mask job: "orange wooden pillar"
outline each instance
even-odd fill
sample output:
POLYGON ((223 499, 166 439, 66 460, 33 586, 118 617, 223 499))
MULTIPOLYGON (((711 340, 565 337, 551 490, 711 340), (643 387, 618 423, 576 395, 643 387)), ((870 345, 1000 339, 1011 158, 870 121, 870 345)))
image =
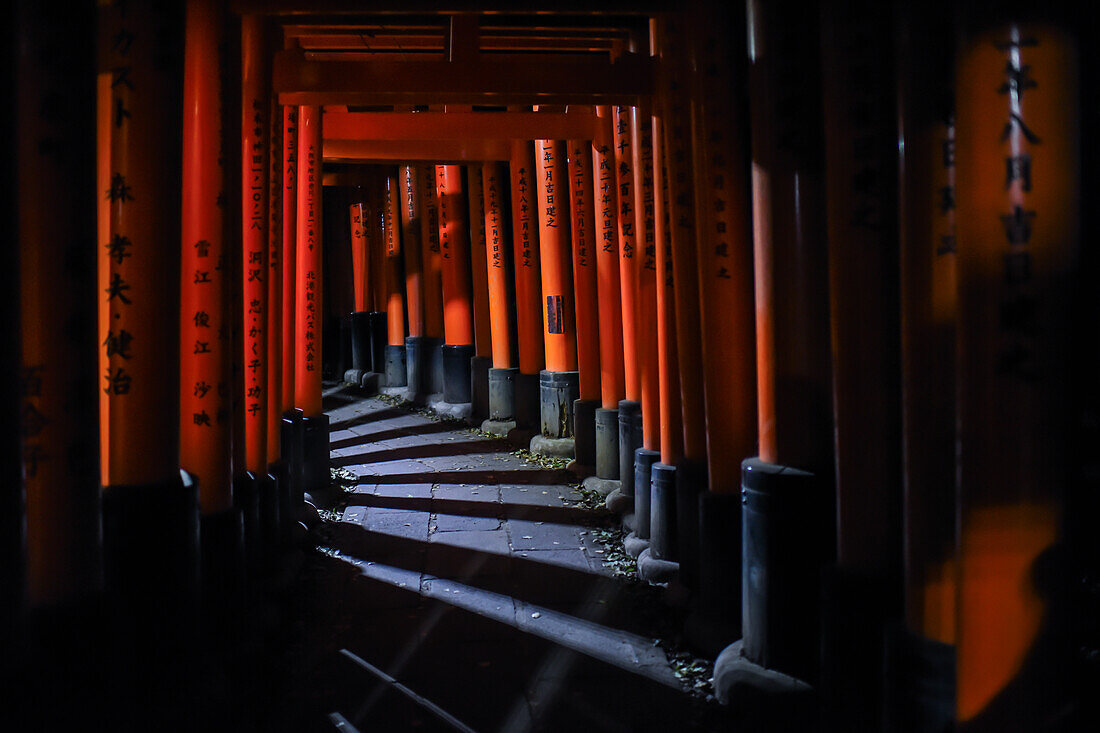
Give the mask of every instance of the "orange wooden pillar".
POLYGON ((463 184, 461 167, 456 165, 439 165, 434 168, 435 187, 437 204, 437 219, 443 305, 445 342, 442 347, 441 362, 443 373, 443 400, 450 404, 471 403, 471 360, 474 354, 474 330, 469 256, 470 252, 466 221, 468 206, 463 184))
POLYGON ((427 165, 421 169, 419 181, 421 197, 421 245, 423 276, 423 297, 425 346, 428 359, 429 394, 435 395, 443 393, 443 378, 442 349, 445 339, 442 284, 442 256, 439 238, 439 202, 435 179, 435 165, 427 165))
POLYGON ((304 412, 303 463, 304 491, 314 490, 328 484, 328 419, 321 409, 321 338, 323 321, 322 300, 321 152, 322 116, 320 107, 300 106, 298 114, 296 273, 295 303, 295 406, 304 412))
POLYGON ((575 449, 576 462, 582 471, 590 474, 595 471, 596 457, 595 413, 602 405, 599 331, 596 220, 593 181, 592 146, 589 140, 572 140, 567 142, 569 202, 571 215, 572 253, 576 323, 577 361, 579 374, 577 399, 573 406, 575 449))
POLYGON ((268 301, 269 198, 270 90, 268 50, 262 16, 250 13, 241 19, 241 230, 241 247, 239 272, 242 304, 239 322, 242 352, 239 358, 242 367, 239 409, 243 411, 244 472, 236 477, 234 501, 243 513, 246 545, 250 560, 257 559, 260 546, 260 503, 270 504, 275 498, 274 486, 267 481, 267 353, 268 301))
POLYGON ((539 385, 539 374, 544 365, 540 262, 533 148, 531 141, 512 141, 510 167, 517 337, 519 356, 519 371, 515 377, 515 422, 520 429, 534 431, 538 428, 541 419, 539 385))
POLYGON ((426 330, 427 324, 425 291, 426 283, 426 263, 423 244, 425 228, 424 222, 422 171, 416 166, 405 166, 400 169, 400 185, 402 201, 402 244, 404 255, 409 334, 406 340, 407 385, 409 395, 414 399, 424 399, 432 390, 432 370, 431 353, 434 349, 426 330))
POLYGON ((642 445, 641 378, 638 332, 638 239, 640 228, 637 194, 638 190, 635 161, 635 136, 632 129, 632 107, 617 106, 612 109, 613 136, 612 141, 615 166, 618 221, 618 234, 622 320, 622 342, 624 355, 625 399, 619 404, 619 446, 621 511, 628 512, 633 510, 634 485, 634 451, 642 445))
POLYGON ((365 197, 357 190, 353 195, 353 200, 359 199, 349 206, 349 226, 352 261, 353 312, 349 314, 351 333, 351 359, 350 370, 340 377, 345 381, 359 385, 367 374, 376 371, 372 354, 371 312, 373 308, 374 291, 371 264, 371 239, 368 233, 372 213, 369 200, 364 202, 365 197))
POLYGON ((821 565, 827 563, 832 550, 827 538, 832 515, 828 503, 831 468, 829 332, 823 207, 820 90, 814 78, 802 72, 817 61, 819 43, 816 23, 790 24, 784 19, 798 7, 753 2, 749 14, 749 78, 752 149, 753 262, 756 312, 756 374, 760 457, 742 464, 742 519, 746 534, 743 573, 766 571, 789 579, 798 601, 782 606, 762 604, 761 599, 774 599, 776 584, 760 582, 745 592, 742 635, 752 641, 750 662, 783 668, 796 677, 812 676, 818 664, 816 656, 821 565), (761 548, 750 525, 778 531, 784 539, 776 547, 805 548, 786 556, 761 548), (779 513, 768 509, 768 500, 782 496, 779 513))
POLYGON ((613 147, 614 141, 610 107, 597 107, 598 123, 597 138, 592 141, 592 155, 594 195, 596 207, 596 259, 602 407, 595 412, 596 454, 596 476, 598 480, 617 481, 619 477, 618 407, 625 394, 624 359, 618 233, 618 198, 613 147))
POLYGON ((1071 402, 1079 398, 1070 391, 1071 301, 1081 241, 1081 121, 1079 117, 1079 48, 1075 33, 1051 21, 1029 23, 1011 17, 998 22, 972 15, 956 65, 956 217, 958 293, 959 453, 957 679, 956 715, 962 731, 1035 730, 1056 714, 1069 680, 1056 633, 1069 622, 1056 552, 1070 477, 1072 434, 1071 402))
POLYGON ((570 221, 566 213, 568 202, 568 180, 565 144, 561 141, 535 140, 534 145, 541 284, 541 301, 543 305, 543 339, 546 368, 540 372, 540 418, 541 434, 532 439, 531 448, 533 452, 574 456, 573 425, 573 403, 579 396, 576 347, 576 334, 570 244, 570 221))
POLYGON ((296 345, 295 340, 296 318, 297 199, 298 165, 298 107, 293 105, 283 106, 282 230, 283 252, 282 276, 282 397, 281 404, 284 412, 295 408, 295 366, 296 345))
MULTIPOLYGON (((656 466, 652 469, 654 480, 674 484, 676 497, 675 529, 670 528, 667 550, 654 552, 654 540, 660 536, 651 525, 651 554, 678 561, 680 578, 690 589, 699 585, 699 496, 706 488, 706 445, 704 387, 697 245, 700 234, 696 225, 695 188, 692 176, 692 131, 689 61, 689 50, 685 45, 684 17, 670 17, 661 26, 661 55, 668 65, 668 76, 663 79, 659 98, 663 120, 665 161, 669 191, 669 235, 672 247, 673 292, 675 299, 675 330, 680 378, 680 400, 683 429, 683 455, 673 471, 656 466)), ((671 489, 650 486, 654 493, 671 489)))
MULTIPOLYGON (((17 14, 19 44, 13 81, 15 89, 14 127, 13 205, 18 246, 5 245, 18 259, 18 269, 11 273, 11 310, 6 313, 12 339, 4 339, 14 370, 6 375, 18 400, 10 403, 7 442, 15 454, 5 460, 4 510, 14 510, 5 520, 3 543, 26 537, 25 556, 12 558, 5 553, 3 570, 14 571, 14 577, 5 575, 0 587, 5 613, 26 603, 33 610, 78 608, 101 587, 100 502, 98 475, 96 313, 92 303, 106 294, 96 289, 95 262, 98 248, 107 245, 87 226, 96 215, 97 199, 90 196, 89 185, 95 179, 94 116, 68 113, 56 100, 90 112, 97 98, 93 75, 72 74, 74 68, 86 69, 96 61, 94 35, 86 31, 95 20, 94 9, 53 8, 34 3, 20 3, 17 14), (25 587, 8 585, 16 578, 25 578, 25 587), (22 476, 18 474, 20 449, 22 454, 22 476)), ((136 345, 114 329, 115 342, 131 353, 136 345)), ((3 618, 12 624, 0 634, 18 634, 25 629, 15 618, 3 618)))
MULTIPOLYGON (((384 220, 385 194, 385 175, 377 171, 366 190, 368 215, 364 220, 366 235, 370 277, 368 302, 369 316, 370 369, 377 375, 375 384, 381 387, 384 380, 386 359, 385 355, 386 347, 389 343, 387 301, 386 249, 384 220)), ((401 335, 404 336, 403 317, 401 335)))
MULTIPOLYGON (((111 89, 112 75, 109 70, 100 70, 97 74, 96 114, 97 118, 97 157, 96 192, 109 190, 111 176, 110 155, 113 124, 111 104, 112 94, 111 89)), ((99 413, 100 485, 106 485, 109 468, 109 394, 101 389, 98 393, 99 403, 99 413)), ((110 202, 107 196, 97 196, 97 240, 101 245, 110 241, 110 202)), ((108 290, 110 279, 110 255, 107 246, 99 246, 96 260, 98 292, 103 293, 108 290)), ((98 318, 97 341, 102 344, 110 328, 110 310, 106 299, 99 298, 97 310, 98 318)), ((105 350, 99 350, 98 373, 105 374, 108 370, 109 360, 105 350)))
POLYGON ((395 175, 388 173, 385 178, 383 192, 382 225, 386 290, 387 343, 384 352, 384 373, 387 387, 398 387, 407 385, 407 373, 405 343, 405 310, 403 294, 405 281, 403 277, 402 258, 402 242, 398 228, 399 224, 398 209, 401 205, 401 188, 395 175))
MULTIPOLYGON (((708 490, 702 494, 699 506, 699 585, 701 606, 732 644, 742 633, 742 536, 741 465, 756 451, 756 412, 755 353, 750 175, 747 127, 748 103, 744 40, 744 14, 717 7, 705 16, 692 16, 692 56, 696 74, 693 81, 692 133, 696 197, 697 257, 703 375, 708 490)), ((743 538, 752 547, 756 534, 743 538)))
MULTIPOLYGON (((168 244, 179 237, 181 129, 176 58, 171 57, 177 26, 172 26, 154 2, 129 2, 124 10, 116 5, 105 11, 111 38, 122 37, 128 42, 112 44, 106 62, 112 72, 111 187, 102 193, 110 201, 110 241, 116 247, 106 297, 110 311, 110 329, 103 345, 110 360, 100 385, 110 397, 110 471, 103 495, 103 522, 106 583, 133 604, 162 603, 166 596, 190 593, 197 579, 197 489, 191 481, 182 481, 179 466, 179 399, 175 387, 179 380, 178 341, 179 305, 165 282, 179 278, 178 260, 168 244)), ((213 266, 193 274, 198 280, 208 277, 213 266)), ((180 603, 170 610, 183 612, 188 604, 180 603)))
POLYGON ((226 258, 224 221, 217 197, 223 188, 224 172, 219 156, 222 128, 218 110, 222 77, 216 50, 223 41, 223 24, 216 2, 188 3, 185 31, 181 261, 180 286, 180 465, 198 481, 204 552, 211 561, 210 570, 221 564, 231 575, 241 562, 241 513, 233 504, 231 455, 229 342, 218 336, 229 329, 228 281, 223 268, 216 267, 226 258))
POLYGON ((351 236, 353 273, 352 271, 354 306, 356 312, 365 312, 369 310, 368 299, 372 296, 369 285, 370 277, 370 264, 366 220, 370 213, 369 205, 360 201, 349 205, 349 227, 351 236))
POLYGON ((914 717, 913 702, 920 704, 918 717, 939 721, 937 727, 949 727, 954 719, 954 684, 942 684, 954 677, 955 600, 956 592, 954 555, 955 541, 955 324, 956 302, 955 253, 953 72, 951 50, 945 39, 952 37, 946 3, 902 12, 898 60, 900 149, 899 166, 899 201, 901 337, 904 566, 905 580, 905 625, 887 637, 887 679, 899 682, 886 688, 885 715, 889 729, 899 729, 914 717), (912 690, 917 685, 940 692, 918 701, 912 690))
MULTIPOLYGON (((654 166, 653 170, 655 197, 654 228, 656 271, 656 325, 659 393, 660 447, 659 460, 650 465, 650 490, 653 495, 663 492, 675 492, 675 468, 683 454, 682 412, 680 406, 680 380, 676 336, 675 296, 670 215, 672 208, 670 198, 664 140, 664 105, 658 102, 651 122, 654 166)), ((661 47, 657 23, 653 20, 651 42, 655 51, 661 47)), ((693 582, 690 563, 681 563, 681 569, 688 569, 688 573, 680 572, 689 584, 693 582)), ((652 509, 647 536, 642 536, 636 523, 636 534, 644 540, 652 536, 652 509)))
POLYGON ((283 196, 284 111, 273 94, 269 94, 268 212, 267 267, 266 285, 267 293, 267 380, 264 391, 267 422, 266 426, 268 473, 266 477, 268 494, 261 506, 261 523, 265 551, 272 551, 282 543, 289 526, 289 507, 290 485, 285 461, 282 456, 282 417, 287 406, 283 401, 283 271, 284 267, 283 196))
MULTIPOLYGON (((482 164, 482 182, 485 206, 486 254, 484 264, 487 279, 492 357, 492 366, 488 375, 488 418, 483 424, 483 429, 490 432, 505 433, 515 425, 515 377, 519 370, 513 364, 514 339, 513 334, 515 324, 511 305, 514 301, 510 285, 512 254, 510 231, 502 210, 502 197, 509 180, 505 166, 495 162, 482 164)), ((482 266, 475 262, 474 267, 482 266)))
POLYGON ((649 539, 652 511, 662 514, 667 527, 674 521, 675 494, 673 488, 657 497, 652 493, 652 467, 659 459, 660 429, 661 425, 660 410, 657 320, 657 280, 656 199, 651 102, 631 109, 630 118, 636 186, 635 193, 639 245, 636 254, 637 294, 636 310, 637 320, 636 336, 642 428, 641 443, 635 447, 633 461, 635 508, 634 537, 644 542, 649 539))
POLYGON ((472 285, 475 354, 471 361, 471 397, 472 407, 471 422, 479 426, 489 416, 489 399, 488 376, 492 363, 492 340, 489 295, 488 275, 486 266, 487 254, 486 211, 482 169, 481 165, 470 165, 465 167, 468 196, 468 217, 470 236, 470 255, 469 259, 472 285))

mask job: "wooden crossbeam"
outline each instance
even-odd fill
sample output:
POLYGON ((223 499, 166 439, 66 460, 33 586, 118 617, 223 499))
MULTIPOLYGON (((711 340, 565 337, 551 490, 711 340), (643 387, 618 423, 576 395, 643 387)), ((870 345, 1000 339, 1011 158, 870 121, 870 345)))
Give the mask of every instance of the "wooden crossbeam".
POLYGON ((326 139, 374 141, 448 140, 524 140, 547 139, 556 140, 591 139, 596 129, 596 116, 589 110, 560 113, 534 112, 430 112, 410 113, 388 112, 351 112, 326 109, 323 126, 326 139))

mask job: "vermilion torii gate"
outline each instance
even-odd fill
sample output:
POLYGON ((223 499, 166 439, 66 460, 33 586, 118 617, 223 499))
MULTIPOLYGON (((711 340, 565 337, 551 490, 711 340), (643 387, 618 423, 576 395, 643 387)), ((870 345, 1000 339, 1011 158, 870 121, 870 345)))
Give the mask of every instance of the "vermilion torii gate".
POLYGON ((621 514, 644 580, 676 580, 691 600, 685 636, 695 648, 718 654, 717 686, 780 684, 793 695, 814 686, 840 729, 863 729, 915 702, 870 694, 887 662, 892 695, 906 695, 906 675, 926 675, 950 692, 928 715, 976 726, 1041 719, 1044 699, 1014 692, 1053 674, 1045 655, 1064 601, 1057 547, 1080 518, 1064 516, 1073 475, 1092 475, 1072 446, 1087 422, 1074 408, 1079 350, 1072 341, 1084 199, 1095 183, 1082 159, 1080 69, 1085 68, 1073 24, 1006 10, 994 18, 964 11, 956 34, 923 9, 821 0, 811 14, 789 0, 751 0, 745 8, 716 2, 568 15, 421 12, 409 24, 341 0, 318 2, 311 17, 293 0, 129 0, 64 15, 49 3, 18 2, 12 151, 17 252, 17 315, 5 354, 17 354, 18 390, 11 409, 20 440, 5 464, 6 564, 16 569, 3 597, 13 619, 107 595, 150 633, 166 607, 182 627, 194 619, 199 581, 209 610, 262 570, 312 520, 307 502, 331 486, 322 345, 330 316, 357 315, 354 381, 435 405, 539 450, 572 456, 574 473, 621 514), (335 218, 322 216, 324 198, 360 187, 335 218), (343 268, 337 231, 356 243, 343 268), (349 313, 331 312, 346 292, 349 313))

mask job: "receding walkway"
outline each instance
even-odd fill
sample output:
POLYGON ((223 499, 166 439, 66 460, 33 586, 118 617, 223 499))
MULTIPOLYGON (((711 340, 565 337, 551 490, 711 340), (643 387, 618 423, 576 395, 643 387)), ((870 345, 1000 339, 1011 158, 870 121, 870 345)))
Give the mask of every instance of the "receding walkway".
MULTIPOLYGON (((305 718, 324 711, 360 730, 457 730, 446 714, 476 731, 562 731, 723 730, 724 710, 690 693, 669 662, 661 634, 675 632, 658 590, 618 576, 605 561, 611 551, 597 539, 611 518, 584 506, 571 472, 541 466, 517 454, 511 444, 374 399, 355 399, 347 392, 329 391, 332 463, 358 477, 319 532, 322 539, 309 605, 312 656, 299 672, 305 687, 326 691, 302 711, 305 718)), ((300 721, 316 727, 316 718, 300 721)))

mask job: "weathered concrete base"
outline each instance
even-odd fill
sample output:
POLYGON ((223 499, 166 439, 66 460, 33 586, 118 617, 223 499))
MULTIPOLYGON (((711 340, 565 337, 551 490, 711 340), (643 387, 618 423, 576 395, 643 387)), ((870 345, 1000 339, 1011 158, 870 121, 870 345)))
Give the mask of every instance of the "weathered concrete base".
POLYGON ((630 557, 638 558, 641 553, 649 548, 649 539, 638 538, 633 532, 625 537, 624 542, 624 549, 630 557))
POLYGON ((638 576, 643 580, 654 583, 667 583, 679 575, 679 563, 654 557, 648 548, 638 555, 638 576))
POLYGON ((488 419, 481 424, 481 431, 502 437, 508 436, 509 432, 516 428, 516 423, 512 420, 504 421, 488 419))
POLYGON ((472 414, 473 407, 471 402, 457 403, 450 403, 443 400, 429 402, 428 406, 439 415, 444 415, 463 420, 468 420, 472 414))
POLYGON ((575 453, 575 442, 573 438, 550 438, 543 435, 534 435, 530 442, 530 451, 539 455, 566 458, 573 458, 575 453))
POLYGON ((756 701, 762 696, 781 698, 806 698, 814 694, 813 687, 806 682, 774 670, 767 669, 748 660, 742 654, 742 641, 738 640, 725 648, 718 656, 714 666, 713 683, 715 694, 720 703, 739 705, 748 700, 756 701))
POLYGON ((384 375, 374 372, 363 372, 359 385, 366 393, 374 395, 378 393, 384 380, 384 375))
POLYGON ((620 482, 614 479, 606 479, 595 476, 590 476, 582 482, 583 487, 589 491, 594 491, 606 497, 614 491, 618 490, 620 482))
POLYGON ((620 486, 610 493, 607 497, 606 502, 606 506, 608 510, 614 513, 622 515, 633 512, 634 504, 634 497, 623 494, 620 486))
POLYGON ((362 370, 353 368, 345 371, 343 375, 343 379, 344 383, 356 386, 359 386, 363 377, 366 372, 362 370))
POLYGON ((408 392, 407 386, 397 386, 391 387, 387 386, 380 389, 381 393, 386 395, 404 398, 408 392))

